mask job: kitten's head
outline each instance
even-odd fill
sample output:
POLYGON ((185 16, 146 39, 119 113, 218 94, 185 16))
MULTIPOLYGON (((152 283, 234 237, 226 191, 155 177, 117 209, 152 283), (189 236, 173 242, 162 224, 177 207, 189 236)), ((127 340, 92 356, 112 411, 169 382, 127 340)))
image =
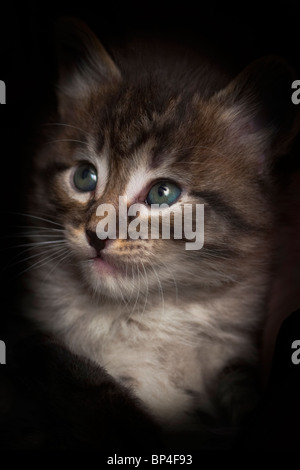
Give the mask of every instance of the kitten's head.
MULTIPOLYGON (((96 37, 87 27, 78 22, 65 20, 59 28, 60 71, 57 92, 57 117, 48 122, 46 140, 35 158, 31 199, 31 213, 47 213, 47 218, 60 225, 57 232, 64 240, 61 250, 69 255, 65 259, 52 262, 81 274, 85 284, 104 296, 129 299, 137 288, 141 294, 175 292, 176 287, 183 293, 207 294, 253 276, 262 268, 269 255, 273 219, 269 196, 272 185, 271 169, 274 159, 286 152, 290 141, 294 110, 290 100, 291 72, 284 62, 274 57, 258 60, 229 83, 227 78, 192 54, 183 53, 182 49, 132 45, 108 54, 96 37), (118 223, 120 217, 119 196, 126 196, 128 207, 135 203, 143 204, 142 218, 149 220, 150 204, 167 203, 164 214, 181 213, 184 205, 204 204, 204 246, 200 249, 187 249, 187 235, 175 240, 172 228, 175 216, 171 216, 170 239, 130 239, 119 238, 118 223), (99 206, 113 209, 106 220, 116 224, 116 239, 101 241, 96 231, 101 217, 96 213, 99 206)), ((193 216, 193 229, 201 229, 197 219, 193 216)), ((127 216, 126 225, 134 218, 127 216)))

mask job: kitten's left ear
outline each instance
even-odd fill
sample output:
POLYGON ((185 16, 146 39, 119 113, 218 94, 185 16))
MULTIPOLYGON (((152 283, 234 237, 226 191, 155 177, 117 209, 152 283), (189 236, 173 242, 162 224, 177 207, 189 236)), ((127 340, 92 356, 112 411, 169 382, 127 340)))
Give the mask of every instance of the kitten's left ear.
POLYGON ((116 65, 96 36, 88 27, 85 23, 73 18, 62 18, 56 23, 55 34, 59 72, 57 89, 59 110, 61 114, 72 111, 72 105, 78 106, 80 100, 86 100, 93 90, 98 90, 112 84, 120 81, 121 75, 116 65))
POLYGON ((300 118, 298 110, 291 100, 292 91, 291 86, 295 76, 293 69, 281 58, 274 56, 269 56, 255 61, 245 69, 225 88, 212 97, 212 102, 215 107, 217 119, 228 132, 229 139, 233 138, 241 143, 252 147, 254 159, 258 152, 259 158, 269 166, 270 159, 287 153, 300 128, 300 118))

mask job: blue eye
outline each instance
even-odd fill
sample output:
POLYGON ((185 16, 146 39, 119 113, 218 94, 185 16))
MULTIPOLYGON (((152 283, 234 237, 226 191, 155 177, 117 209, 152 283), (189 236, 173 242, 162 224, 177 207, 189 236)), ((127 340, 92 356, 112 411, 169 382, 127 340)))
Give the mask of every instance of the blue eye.
POLYGON ((96 169, 91 165, 87 164, 86 164, 79 165, 74 174, 73 179, 75 187, 80 191, 85 192, 90 192, 95 190, 97 183, 97 174, 96 169))
POLYGON ((174 203, 179 197, 182 191, 177 185, 171 182, 164 181, 166 182, 159 182, 152 187, 148 194, 146 199, 146 203, 150 205, 153 204, 162 204, 164 203, 170 205, 174 203))

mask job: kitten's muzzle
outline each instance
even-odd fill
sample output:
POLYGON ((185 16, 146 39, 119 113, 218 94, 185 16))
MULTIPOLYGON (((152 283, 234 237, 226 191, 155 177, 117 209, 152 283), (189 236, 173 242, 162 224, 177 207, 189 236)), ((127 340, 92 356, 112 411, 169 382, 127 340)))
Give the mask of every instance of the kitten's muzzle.
POLYGON ((86 232, 86 236, 89 244, 99 253, 104 249, 106 244, 106 240, 102 240, 97 236, 96 232, 87 229, 86 232))

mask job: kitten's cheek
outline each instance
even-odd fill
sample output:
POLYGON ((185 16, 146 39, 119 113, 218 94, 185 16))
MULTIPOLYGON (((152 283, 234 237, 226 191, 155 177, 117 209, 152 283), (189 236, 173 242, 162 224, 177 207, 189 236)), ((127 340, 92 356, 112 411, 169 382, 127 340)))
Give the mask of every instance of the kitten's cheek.
POLYGON ((80 260, 84 260, 91 259, 97 256, 96 250, 85 242, 83 241, 77 240, 75 243, 73 239, 70 244, 70 247, 76 257, 80 260))

